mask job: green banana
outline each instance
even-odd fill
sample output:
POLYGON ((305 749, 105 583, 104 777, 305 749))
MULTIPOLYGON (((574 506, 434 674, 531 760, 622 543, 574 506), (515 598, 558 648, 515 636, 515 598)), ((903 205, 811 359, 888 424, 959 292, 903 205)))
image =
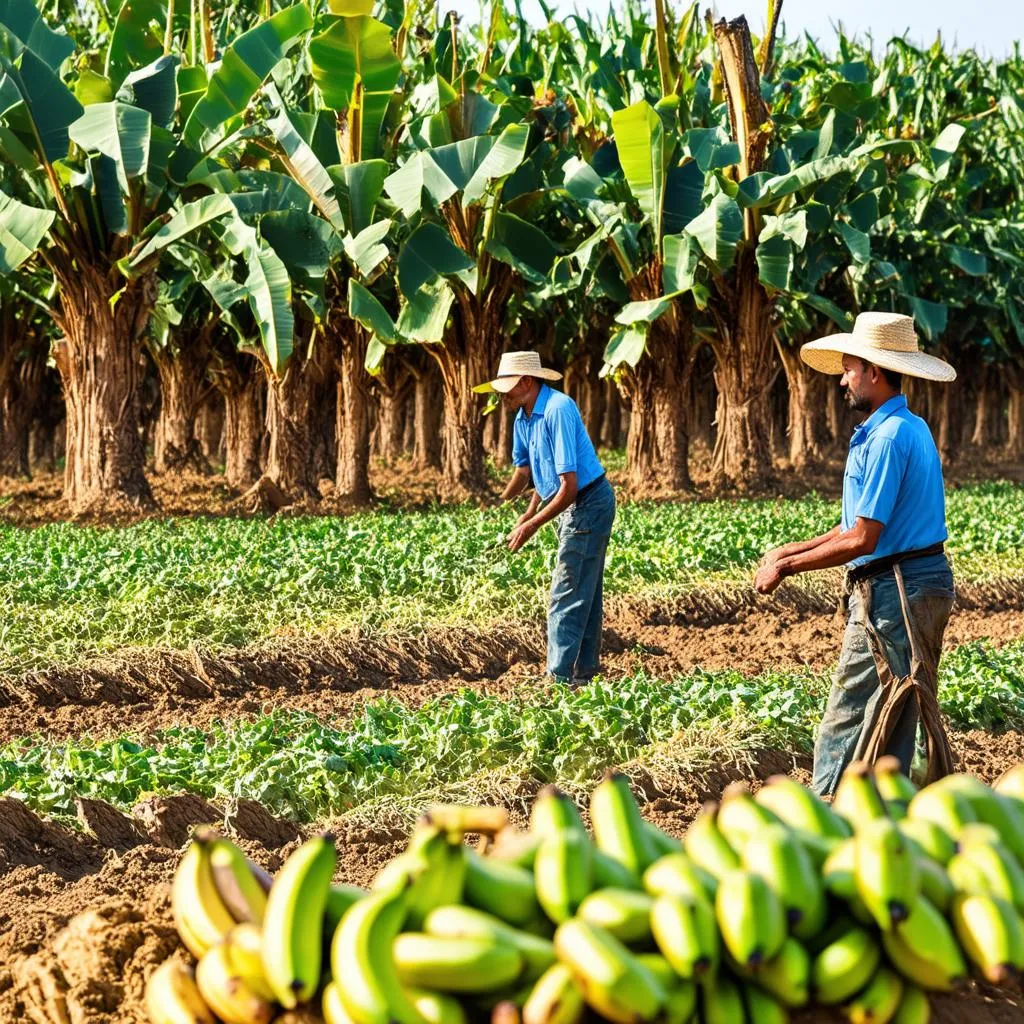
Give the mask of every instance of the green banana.
POLYGON ((417 824, 406 852, 399 859, 413 881, 407 908, 407 917, 410 928, 419 928, 429 912, 438 906, 461 902, 464 896, 468 863, 461 835, 452 833, 435 822, 428 816, 423 816, 417 824))
POLYGON ((464 852, 466 863, 464 895, 466 903, 500 918, 513 925, 522 925, 536 917, 541 911, 535 893, 534 875, 527 869, 481 856, 472 849, 466 848, 464 852))
POLYGON ((832 803, 832 810, 845 819, 855 831, 869 821, 888 817, 886 806, 876 787, 870 766, 865 761, 854 761, 847 767, 841 778, 832 803))
POLYGON ((890 816, 895 820, 901 820, 906 817, 909 804, 918 790, 916 785, 903 773, 898 759, 890 754, 880 758, 874 765, 873 772, 876 787, 886 806, 890 816))
POLYGON ((595 886, 599 888, 611 888, 638 889, 642 888, 639 878, 626 866, 600 849, 594 846, 591 853, 593 868, 593 881, 595 886))
POLYGON ((334 931, 344 915, 351 905, 366 895, 366 890, 354 885, 336 884, 329 887, 325 908, 324 925, 325 935, 328 943, 333 936, 334 931))
POLYGON ((145 1009, 151 1024, 216 1024, 213 1013, 204 1000, 197 986, 193 970, 179 959, 168 959, 153 971, 146 983, 144 998, 145 1009))
POLYGON ((929 1024, 931 1017, 931 1008, 927 994, 920 988, 909 982, 904 982, 902 999, 892 1020, 891 1024, 929 1024))
POLYGON ((423 928, 428 934, 440 937, 488 939, 515 946, 523 958, 526 977, 537 978, 555 962, 554 946, 550 940, 512 927, 505 922, 483 911, 459 905, 449 905, 436 908, 428 915, 423 928))
POLYGON ((742 782, 735 782, 727 785, 723 792, 716 819, 719 830, 737 854, 741 854, 744 846, 749 839, 765 828, 782 824, 781 819, 771 810, 753 799, 746 784, 742 782))
POLYGON ((655 898, 650 915, 650 924, 657 947, 679 977, 692 981, 717 970, 720 956, 720 939, 714 912, 710 903, 699 893, 669 893, 655 898))
POLYGON ((948 879, 957 891, 968 894, 992 895, 1013 905, 1019 913, 1024 913, 1024 870, 1009 849, 1000 843, 966 842, 962 847, 961 851, 951 859, 947 867, 948 879))
POLYGON ((745 1024, 746 1014, 740 987, 727 975, 723 973, 713 976, 701 989, 701 1021, 705 1024, 745 1024))
POLYGON ((428 1024, 468 1024, 468 1018, 465 1010, 457 998, 448 994, 421 989, 410 988, 405 992, 413 1005, 428 1024))
POLYGON ((894 821, 887 819, 879 819, 865 823, 860 827, 853 841, 855 850, 854 873, 858 895, 881 930, 888 930, 908 917, 920 892, 920 878, 917 860, 894 821))
POLYGON ((651 938, 651 912, 654 901, 647 893, 629 889, 605 888, 596 890, 588 895, 579 906, 577 916, 586 921, 602 927, 627 945, 647 943, 651 938))
POLYGON ((344 1011, 354 1024, 425 1024, 424 1019, 400 983, 392 953, 392 946, 406 919, 409 886, 395 885, 371 893, 351 906, 342 919, 335 933, 331 948, 331 965, 333 977, 344 1011))
POLYGON ((968 775, 957 774, 944 777, 936 784, 945 789, 958 793, 966 799, 979 822, 989 825, 997 830, 1002 841, 1019 861, 1024 863, 1024 811, 1017 802, 1006 798, 986 785, 978 779, 968 775))
POLYGON ((1016 972, 1024 967, 1024 927, 1017 912, 1010 903, 988 895, 972 895, 958 894, 953 900, 950 910, 950 919, 961 948, 989 983, 999 986, 1006 985, 1016 977, 1016 972))
POLYGON ((808 938, 819 932, 825 921, 827 906, 821 876, 797 838, 782 825, 768 825, 749 838, 745 844, 741 856, 741 863, 745 870, 760 875, 779 898, 783 905, 789 930, 799 938, 808 938))
POLYGON ((827 839, 841 840, 849 837, 852 831, 849 825, 827 804, 815 794, 795 780, 784 775, 777 775, 769 778, 755 796, 755 801, 771 810, 789 827, 827 839))
POLYGON ((647 831, 627 778, 619 773, 609 772, 591 793, 590 814, 596 845, 600 850, 621 863, 637 878, 641 877, 646 868, 658 858, 659 853, 647 831))
POLYGON ((1002 796, 1024 802, 1024 761, 1007 770, 994 784, 992 788, 1002 796))
POLYGON ((438 936, 415 932, 404 932, 397 936, 392 945, 392 954, 399 979, 403 985, 450 992, 473 993, 492 991, 510 984, 521 976, 524 966, 523 956, 515 946, 494 938, 438 936))
POLYGON ((554 785, 546 785, 538 793, 531 808, 530 823, 530 832, 543 838, 566 829, 576 829, 583 833, 585 829, 579 811, 572 799, 554 785))
POLYGON ((955 937, 943 916, 925 897, 921 896, 916 902, 910 916, 891 931, 882 933, 882 942, 888 957, 904 977, 923 988, 932 991, 951 991, 966 975, 966 966, 955 937))
POLYGON ((846 903, 854 917, 861 923, 873 923, 873 917, 861 899, 858 891, 855 872, 856 858, 856 842, 853 837, 839 843, 825 863, 822 870, 822 879, 826 891, 846 903))
POLYGON ((825 837, 800 829, 787 826, 794 838, 800 843, 815 869, 820 871, 828 857, 839 844, 846 840, 830 837, 825 837))
POLYGON ((487 856, 491 859, 532 870, 536 851, 543 837, 538 832, 521 832, 510 826, 498 833, 493 844, 487 849, 487 856))
POLYGON ((534 875, 536 896, 546 915, 556 923, 561 923, 574 915, 580 904, 593 888, 592 842, 587 835, 575 829, 565 829, 545 837, 537 852, 534 865, 534 875))
POLYGON ((853 926, 846 929, 814 956, 811 968, 812 987, 819 1002, 828 1005, 838 1004, 847 1000, 866 985, 878 967, 881 957, 881 951, 876 940, 865 928, 853 926))
POLYGON ((792 937, 788 937, 777 955, 761 967, 755 976, 757 984, 785 1006, 791 1008, 798 1008, 807 1004, 810 997, 811 972, 812 966, 810 954, 800 942, 792 937))
POLYGON ((262 957, 266 979, 277 1000, 287 1009, 311 998, 319 983, 321 974, 324 918, 329 889, 337 858, 333 836, 322 834, 303 843, 288 858, 276 876, 268 898, 262 934, 262 957))
POLYGON ((720 831, 717 824, 718 803, 709 802, 704 804, 702 810, 690 825, 683 839, 685 852, 695 864, 711 874, 720 881, 723 875, 738 868, 740 864, 738 856, 720 831))
POLYGON ((920 892, 936 907, 943 913, 947 912, 955 892, 955 888, 946 869, 926 855, 922 855, 917 858, 918 871, 920 879, 920 892))
POLYGON ((677 981, 667 989, 666 1001, 659 1018, 659 1024, 690 1024, 694 1020, 698 1001, 698 992, 695 984, 677 981))
POLYGON ((196 983, 202 998, 224 1024, 269 1024, 274 1014, 274 1006, 272 1002, 254 992, 234 971, 227 945, 222 943, 209 950, 199 961, 196 968, 196 983))
POLYGON ((330 981, 325 985, 321 1002, 321 1011, 326 1024, 356 1024, 349 1014, 343 1003, 340 988, 336 982, 330 981))
POLYGON ((678 893, 703 896, 713 901, 717 890, 718 882, 716 877, 704 869, 699 867, 684 853, 674 853, 662 857, 649 867, 643 877, 643 886, 651 896, 658 896, 670 893, 678 893))
POLYGON ((953 840, 958 839, 961 831, 965 825, 977 822, 977 817, 969 801, 961 794, 949 787, 941 787, 941 780, 919 791, 910 802, 908 809, 908 819, 913 820, 922 820, 929 821, 940 827, 953 840))
POLYGON ((920 852, 928 856, 940 865, 945 866, 957 851, 957 844, 941 826, 930 820, 908 818, 897 823, 898 827, 903 835, 919 848, 920 852))
POLYGON ((580 988, 588 1005, 607 1020, 621 1024, 636 1024, 656 1019, 666 1002, 667 993, 652 972, 647 968, 621 943, 606 931, 575 917, 561 924, 555 934, 555 949, 560 961, 567 965, 580 988))
POLYGON ((865 988, 846 1003, 840 1010, 852 1024, 889 1024, 897 1013, 903 996, 904 984, 902 978, 894 971, 884 966, 879 968, 865 988))
POLYGON ((788 1009, 771 995, 751 984, 741 986, 742 997, 746 1008, 746 1024, 787 1024, 790 1019, 788 1009))
POLYGON ((723 943, 726 949, 741 966, 754 970, 773 958, 781 948, 786 938, 786 924, 783 906, 776 894, 760 876, 741 870, 735 870, 723 876, 720 880, 715 903, 716 915, 723 943))
POLYGON ((174 922, 186 947, 198 959, 225 937, 237 923, 223 901, 214 881, 210 859, 212 835, 202 830, 187 848, 175 872, 172 884, 171 903, 174 922))
POLYGON ((224 943, 227 948, 233 974, 241 978, 242 982, 257 995, 268 1001, 274 1000, 275 996, 267 981, 262 961, 262 932, 257 926, 249 922, 243 922, 235 927, 227 936, 224 943))
POLYGON ((658 952, 651 952, 633 951, 633 954, 640 963, 650 971, 666 991, 678 984, 681 980, 667 959, 658 952))
POLYGON ((565 964, 556 963, 551 965, 537 981, 523 1007, 521 1016, 523 1024, 577 1024, 584 1018, 585 1004, 582 991, 574 979, 571 971, 565 964))
POLYGON ((662 829, 650 822, 643 820, 643 827, 648 836, 657 858, 673 853, 682 852, 683 848, 681 840, 667 833, 662 829))
POLYGON ((253 872, 250 862, 236 845, 223 837, 218 836, 211 841, 209 856, 215 886, 223 902, 236 921, 262 924, 267 902, 267 892, 260 880, 253 872))

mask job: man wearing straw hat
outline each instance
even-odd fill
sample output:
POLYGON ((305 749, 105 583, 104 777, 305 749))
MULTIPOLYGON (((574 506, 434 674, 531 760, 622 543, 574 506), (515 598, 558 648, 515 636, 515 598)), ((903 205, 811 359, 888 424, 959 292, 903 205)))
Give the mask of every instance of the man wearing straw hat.
POLYGON ((954 600, 952 573, 943 549, 947 535, 943 479, 939 456, 927 423, 909 410, 901 388, 903 375, 944 383, 956 379, 952 366, 920 351, 911 316, 867 311, 857 317, 852 333, 835 335, 803 345, 800 356, 814 370, 840 376, 848 404, 867 418, 853 431, 844 475, 841 523, 824 535, 782 546, 766 554, 755 576, 756 590, 771 594, 787 576, 846 564, 847 623, 837 671, 815 745, 813 787, 820 795, 832 795, 845 768, 852 760, 874 760, 882 754, 895 754, 908 775, 915 751, 919 719, 923 720, 928 740, 929 774, 937 776, 952 770, 952 759, 937 707, 937 671, 943 635, 954 600))
POLYGON ((506 540, 511 551, 517 551, 544 525, 558 517, 559 544, 549 603, 547 672, 557 680, 577 684, 588 680, 598 673, 603 612, 602 587, 605 557, 615 514, 615 497, 574 400, 545 383, 562 378, 560 372, 543 367, 537 352, 506 352, 501 358, 496 378, 473 389, 478 392, 498 392, 505 408, 516 410, 512 456, 515 469, 501 497, 506 502, 534 488, 527 508, 506 540))

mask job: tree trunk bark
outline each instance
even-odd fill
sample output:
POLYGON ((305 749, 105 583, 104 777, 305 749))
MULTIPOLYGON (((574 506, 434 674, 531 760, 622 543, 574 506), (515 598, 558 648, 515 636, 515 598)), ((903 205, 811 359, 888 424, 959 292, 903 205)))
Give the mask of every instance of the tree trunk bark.
POLYGON ((261 478, 261 456, 266 410, 266 382, 262 364, 254 358, 239 353, 230 369, 217 377, 218 386, 224 395, 225 407, 224 423, 225 479, 229 486, 240 491, 246 491, 261 478))
POLYGON ((62 380, 67 414, 64 497, 74 515, 148 511, 156 506, 145 473, 145 453, 140 426, 140 389, 145 368, 139 340, 148 322, 156 291, 150 275, 132 281, 122 289, 91 266, 77 264, 55 267, 61 298, 57 323, 65 336, 53 346, 53 356, 62 380), (120 296, 112 308, 111 300, 120 289, 120 296))
POLYGON ((158 372, 160 384, 160 405, 154 440, 154 465, 156 473, 168 473, 187 467, 207 476, 211 471, 197 436, 199 410, 207 395, 206 372, 210 357, 213 322, 183 333, 174 347, 150 348, 150 354, 158 372))
POLYGON ((442 381, 443 409, 441 428, 441 447, 442 477, 440 491, 442 499, 448 501, 462 501, 486 493, 487 487, 479 396, 472 391, 473 386, 489 378, 496 360, 486 350, 489 346, 469 344, 466 354, 460 357, 446 347, 431 348, 431 352, 440 367, 442 381))
POLYGON ((405 418, 408 411, 409 400, 413 392, 414 379, 409 367, 395 360, 380 381, 377 427, 377 454, 388 463, 393 464, 405 454, 404 444, 405 436, 405 418))
POLYGON ((582 415, 587 432, 596 447, 600 445, 607 398, 606 381, 599 376, 603 360, 599 355, 596 359, 592 352, 588 357, 588 367, 583 383, 583 396, 582 415))
POLYGON ((601 432, 601 438, 603 446, 613 450, 622 447, 623 399, 618 386, 611 378, 607 378, 605 383, 607 387, 605 416, 601 432))
POLYGON ((46 344, 33 335, 29 336, 16 323, 15 310, 10 307, 0 312, 0 412, 0 477, 30 477, 29 438, 41 381, 35 379, 45 370, 46 344), (42 367, 37 366, 42 355, 42 367))
POLYGON ((689 466, 689 403, 695 352, 689 333, 689 326, 680 320, 674 329, 660 322, 652 325, 646 353, 636 366, 623 375, 623 384, 630 401, 631 413, 626 452, 627 484, 631 494, 644 497, 678 492, 692 488, 689 466))
POLYGON ((742 490, 762 487, 773 479, 773 471, 770 447, 771 419, 770 394, 777 370, 774 358, 774 344, 771 320, 772 302, 758 278, 758 269, 753 248, 747 245, 738 253, 733 302, 720 303, 713 309, 717 328, 711 344, 716 359, 715 378, 718 391, 717 437, 712 459, 712 482, 715 487, 734 487, 742 490))
POLYGON ((196 435, 205 459, 212 465, 218 465, 224 461, 224 423, 225 413, 223 396, 213 387, 207 390, 205 399, 199 409, 197 420, 196 435))
POLYGON ((777 347, 786 376, 789 398, 787 423, 788 447, 788 458, 791 466, 796 469, 802 469, 823 459, 829 446, 829 432, 825 394, 827 377, 814 371, 803 362, 797 348, 777 341, 777 347))
POLYGON ((1007 365, 1006 370, 1006 380, 1008 387, 1007 422, 1007 439, 1004 452, 1007 457, 1016 460, 1024 457, 1024 369, 1016 365, 1007 365))
POLYGON ((370 378, 365 368, 366 349, 368 342, 368 335, 364 328, 345 317, 345 332, 339 339, 340 348, 337 352, 338 371, 336 405, 337 473, 335 482, 336 494, 345 502, 357 505, 368 505, 372 499, 369 475, 371 418, 370 378))
POLYGON ((502 410, 500 405, 483 418, 483 441, 485 450, 493 459, 497 459, 500 445, 500 438, 501 428, 500 421, 502 410))
POLYGON ((442 397, 437 370, 433 360, 429 360, 416 372, 415 393, 415 429, 414 458, 415 466, 419 469, 440 468, 440 418, 442 397))
POLYGON ((980 448, 987 449, 992 445, 993 439, 996 407, 996 383, 993 378, 993 371, 991 367, 986 366, 978 382, 974 423, 971 439, 971 444, 980 448))

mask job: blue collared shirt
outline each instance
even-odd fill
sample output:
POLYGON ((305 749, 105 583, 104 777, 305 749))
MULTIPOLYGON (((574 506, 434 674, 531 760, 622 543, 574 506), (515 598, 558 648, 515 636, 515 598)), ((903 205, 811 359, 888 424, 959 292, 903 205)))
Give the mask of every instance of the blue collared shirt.
POLYGON ((577 486, 581 490, 604 473, 577 406, 570 397, 542 384, 529 419, 521 407, 514 420, 513 465, 530 467, 534 487, 545 502, 553 497, 560 487, 560 474, 574 472, 577 476, 577 486))
POLYGON ((853 431, 844 476, 841 529, 850 530, 859 516, 883 523, 877 547, 871 555, 855 559, 849 564, 857 565, 900 552, 921 549, 946 540, 945 498, 940 458, 927 423, 909 411, 905 396, 897 395, 882 405, 853 431))

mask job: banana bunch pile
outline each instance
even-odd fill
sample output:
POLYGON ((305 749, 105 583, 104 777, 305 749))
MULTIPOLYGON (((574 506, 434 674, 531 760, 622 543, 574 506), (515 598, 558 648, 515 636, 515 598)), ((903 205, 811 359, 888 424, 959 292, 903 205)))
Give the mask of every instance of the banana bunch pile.
POLYGON ((930 1019, 928 992, 949 991, 973 974, 997 986, 1017 981, 1024 958, 1024 764, 1006 774, 994 789, 967 775, 952 775, 918 792, 890 757, 871 767, 857 762, 846 771, 831 807, 788 776, 773 777, 753 797, 743 784, 730 786, 694 820, 681 843, 644 820, 624 775, 609 773, 590 796, 591 838, 572 800, 551 786, 537 796, 526 833, 509 828, 504 810, 491 807, 435 807, 417 823, 406 849, 380 872, 369 890, 332 884, 337 851, 330 835, 312 838, 292 853, 273 881, 213 831, 199 831, 177 870, 171 895, 175 923, 197 966, 169 959, 149 979, 145 1000, 152 1024, 262 1024, 297 1006, 331 1024, 462 1024, 475 1020, 519 1024, 573 1024, 587 1017, 626 1024, 776 1024, 800 1006, 829 1006, 851 1022, 922 1024, 930 1019), (464 843, 467 832, 483 837, 477 848, 464 843))

